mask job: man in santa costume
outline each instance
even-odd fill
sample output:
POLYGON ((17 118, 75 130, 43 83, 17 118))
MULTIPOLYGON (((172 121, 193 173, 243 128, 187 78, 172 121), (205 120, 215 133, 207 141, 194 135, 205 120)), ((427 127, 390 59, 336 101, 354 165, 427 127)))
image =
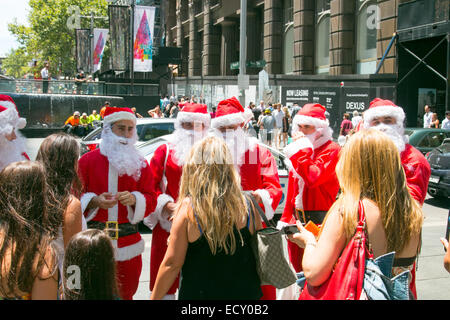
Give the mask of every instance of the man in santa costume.
MULTIPOLYGON (((268 219, 272 219, 275 211, 282 197, 282 189, 280 184, 276 162, 270 151, 260 145, 257 139, 249 136, 244 132, 243 127, 253 116, 251 109, 247 108, 245 110, 236 98, 234 97, 222 101, 218 104, 215 117, 211 122, 211 126, 214 130, 215 135, 224 139, 233 157, 234 163, 241 177, 241 186, 244 191, 251 191, 256 200, 263 208, 268 219)), ((263 295, 262 300, 276 300, 276 288, 272 286, 262 286, 263 295)))
MULTIPOLYGON (((334 170, 339 159, 340 146, 332 141, 332 132, 325 115, 326 108, 319 104, 306 104, 296 115, 293 120, 292 131, 293 142, 284 148, 289 168, 288 189, 284 211, 277 227, 282 228, 283 226, 296 223, 296 217, 306 224, 310 220, 317 225, 321 225, 327 212, 336 199, 339 188, 339 183, 334 170)), ((302 271, 302 264, 303 250, 295 244, 288 241, 288 249, 290 261, 297 272, 302 271)))
MULTIPOLYGON (((395 144, 399 150, 402 164, 406 177, 407 185, 411 195, 422 206, 425 200, 427 192, 428 184, 431 173, 430 165, 422 153, 408 143, 408 136, 404 134, 404 126, 405 114, 402 108, 394 104, 392 101, 376 98, 370 104, 370 108, 363 113, 363 121, 364 128, 374 128, 383 132, 388 135, 395 144)), ((415 285, 415 266, 411 272, 412 278, 410 288, 416 298, 417 296, 415 285)))
POLYGON ((30 160, 26 152, 26 140, 19 131, 19 129, 23 129, 26 125, 26 119, 19 116, 18 110, 16 105, 11 97, 6 95, 0 95, 0 171, 10 163, 18 161, 30 160))
MULTIPOLYGON (((150 260, 150 291, 152 291, 155 284, 158 271, 167 250, 167 241, 169 236, 172 223, 171 218, 174 212, 176 202, 178 198, 179 187, 184 163, 194 143, 204 138, 207 134, 210 124, 210 115, 207 110, 207 106, 203 104, 185 103, 182 108, 178 113, 175 124, 175 129, 169 142, 157 148, 150 162, 150 169, 152 177, 152 188, 156 190, 157 200, 156 209, 143 221, 152 231, 152 242, 150 260)), ((173 284, 164 299, 169 300, 174 300, 179 283, 178 278, 173 284)))
POLYGON ((137 290, 142 267, 142 260, 141 255, 145 248, 145 244, 138 230, 138 223, 154 210, 156 203, 156 196, 155 191, 151 189, 151 174, 150 169, 144 157, 140 155, 134 145, 137 140, 135 114, 128 108, 119 108, 107 107, 104 116, 103 129, 99 148, 83 155, 80 159, 78 164, 79 176, 83 184, 83 193, 81 197, 82 212, 84 213, 89 228, 107 229, 115 249, 119 290, 122 299, 130 301, 137 290))

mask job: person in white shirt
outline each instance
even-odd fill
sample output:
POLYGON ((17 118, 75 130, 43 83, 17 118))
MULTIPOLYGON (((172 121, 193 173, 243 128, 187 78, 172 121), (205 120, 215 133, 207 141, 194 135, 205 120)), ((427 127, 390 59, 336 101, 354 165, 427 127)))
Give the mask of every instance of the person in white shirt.
POLYGON ((442 122, 441 128, 444 129, 450 129, 450 111, 446 111, 446 117, 442 122))
POLYGON ((275 119, 276 125, 274 129, 275 146, 278 149, 281 143, 281 136, 283 125, 284 112, 281 109, 281 104, 279 104, 281 103, 275 104, 275 109, 273 115, 275 119))
POLYGON ((43 87, 42 91, 43 93, 47 93, 48 91, 48 87, 49 73, 49 69, 48 71, 49 66, 47 62, 46 64, 45 62, 44 67, 41 71, 41 77, 43 81, 43 87))
POLYGON ((423 127, 426 128, 430 128, 431 123, 432 119, 432 114, 430 107, 427 105, 425 105, 424 110, 425 110, 424 119, 423 127))
POLYGON ((358 111, 356 110, 353 111, 353 116, 351 120, 353 127, 354 128, 356 128, 360 121, 362 121, 362 117, 360 116, 358 111))

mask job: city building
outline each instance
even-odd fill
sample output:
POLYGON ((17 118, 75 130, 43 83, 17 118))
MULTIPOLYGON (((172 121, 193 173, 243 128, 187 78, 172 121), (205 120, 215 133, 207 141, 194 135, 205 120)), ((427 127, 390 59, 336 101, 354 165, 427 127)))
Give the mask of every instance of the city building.
POLYGON ((343 112, 363 111, 369 107, 369 102, 376 97, 391 99, 404 108, 407 114, 407 126, 417 126, 423 112, 423 104, 428 104, 442 117, 449 105, 449 44, 450 40, 449 0, 419 0, 415 1, 383 0, 247 0, 247 51, 246 72, 249 76, 248 85, 244 82, 238 84, 239 60, 240 0, 167 0, 165 16, 165 46, 182 48, 182 64, 172 68, 173 76, 167 87, 168 93, 202 97, 210 108, 223 98, 240 95, 240 89, 247 89, 241 101, 274 103, 280 101, 286 105, 295 103, 318 102, 324 104, 330 113, 333 128, 340 124, 343 112))

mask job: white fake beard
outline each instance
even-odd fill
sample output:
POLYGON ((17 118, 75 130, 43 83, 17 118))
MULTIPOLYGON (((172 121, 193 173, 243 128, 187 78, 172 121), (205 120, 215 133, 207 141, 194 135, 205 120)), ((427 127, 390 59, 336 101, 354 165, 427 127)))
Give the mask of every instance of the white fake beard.
POLYGON ((185 163, 192 147, 195 143, 203 139, 207 135, 208 129, 202 131, 186 130, 180 126, 176 126, 175 132, 174 130, 171 144, 173 147, 175 160, 178 166, 182 167, 185 163))
POLYGON ((11 163, 14 162, 26 160, 26 158, 22 155, 26 150, 26 140, 18 130, 16 130, 16 134, 17 138, 10 142, 4 135, 0 135, 0 171, 2 170, 11 163))
POLYGON ((241 127, 239 127, 235 130, 228 130, 224 133, 217 129, 214 129, 213 134, 217 137, 222 138, 226 143, 230 151, 235 166, 240 167, 244 163, 245 159, 244 160, 245 153, 249 150, 250 146, 250 141, 249 137, 241 127))
POLYGON ((404 130, 403 126, 397 124, 389 125, 388 125, 381 123, 378 125, 371 128, 373 128, 382 132, 386 134, 393 141, 400 153, 401 153, 405 150, 406 144, 408 140, 407 136, 403 136, 404 130))
POLYGON ((129 139, 115 135, 112 131, 110 125, 105 125, 103 129, 101 137, 100 150, 101 154, 107 157, 109 162, 118 172, 119 176, 128 175, 132 177, 137 181, 139 178, 141 173, 141 169, 147 165, 145 159, 134 146, 137 141, 137 136, 135 128, 132 138, 129 139))

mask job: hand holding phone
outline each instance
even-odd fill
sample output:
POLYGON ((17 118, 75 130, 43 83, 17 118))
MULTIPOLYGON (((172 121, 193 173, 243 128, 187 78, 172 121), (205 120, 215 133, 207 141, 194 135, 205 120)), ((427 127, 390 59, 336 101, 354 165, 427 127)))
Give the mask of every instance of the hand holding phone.
POLYGON ((299 232, 299 231, 296 225, 287 225, 282 228, 282 233, 287 235, 292 234, 299 232))

